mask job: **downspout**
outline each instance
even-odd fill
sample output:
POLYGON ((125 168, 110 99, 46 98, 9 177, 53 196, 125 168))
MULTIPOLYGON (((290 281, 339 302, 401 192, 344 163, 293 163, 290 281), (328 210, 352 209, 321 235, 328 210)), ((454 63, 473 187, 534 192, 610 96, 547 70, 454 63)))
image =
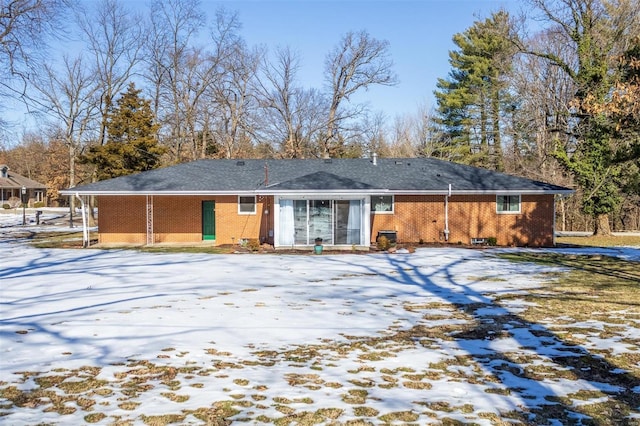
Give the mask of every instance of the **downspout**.
MULTIPOLYGON (((558 200, 557 200, 555 196, 554 195, 553 205, 553 209, 552 230, 552 246, 556 248, 556 204, 558 200)), ((562 195, 558 195, 560 196, 558 198, 562 199, 562 195)))
POLYGON ((87 221, 87 217, 85 205, 84 200, 80 197, 78 193, 74 195, 80 200, 81 204, 82 223, 83 225, 83 248, 87 248, 89 245, 89 239, 87 221))
POLYGON ((448 186, 448 192, 445 196, 445 224, 444 235, 445 241, 449 242, 449 235, 450 231, 449 230, 448 209, 448 201, 452 191, 452 186, 450 183, 448 186))

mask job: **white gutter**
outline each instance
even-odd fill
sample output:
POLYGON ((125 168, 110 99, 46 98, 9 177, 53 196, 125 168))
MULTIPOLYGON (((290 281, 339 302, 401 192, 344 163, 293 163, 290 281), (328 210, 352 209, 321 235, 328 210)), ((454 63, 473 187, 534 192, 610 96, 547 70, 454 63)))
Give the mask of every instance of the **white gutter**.
POLYGON ((97 196, 124 196, 133 195, 137 196, 154 195, 165 195, 169 196, 180 195, 187 195, 185 196, 198 195, 206 196, 213 195, 255 195, 256 191, 252 190, 236 191, 196 191, 192 190, 178 191, 154 191, 132 190, 125 190, 107 191, 103 190, 95 191, 89 191, 75 190, 72 188, 70 189, 60 191, 60 194, 65 195, 74 195, 97 196))
POLYGON ((85 206, 84 200, 80 197, 78 193, 74 195, 80 200, 81 204, 82 219, 83 225, 83 248, 87 248, 89 245, 89 235, 87 221, 87 212, 85 206))
POLYGON ((138 191, 131 190, 123 191, 82 191, 64 190, 59 193, 63 195, 108 196, 202 196, 225 195, 277 195, 300 194, 308 195, 355 194, 380 194, 409 195, 492 195, 539 195, 550 194, 570 195, 575 193, 575 190, 500 190, 462 190, 449 192, 441 190, 409 190, 375 189, 358 190, 354 189, 344 190, 277 190, 260 189, 256 190, 228 191, 138 191))

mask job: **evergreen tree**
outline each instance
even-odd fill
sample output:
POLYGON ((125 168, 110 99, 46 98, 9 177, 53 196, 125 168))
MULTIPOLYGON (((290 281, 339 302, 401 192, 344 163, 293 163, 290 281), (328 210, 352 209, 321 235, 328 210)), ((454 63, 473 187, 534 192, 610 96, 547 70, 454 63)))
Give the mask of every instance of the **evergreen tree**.
POLYGON ((155 121, 149 101, 140 97, 141 90, 136 89, 134 83, 130 83, 126 91, 117 101, 116 106, 107 113, 107 130, 108 138, 106 144, 92 146, 83 157, 82 162, 96 165, 96 177, 100 180, 153 169, 159 167, 162 154, 166 153, 166 148, 158 144, 156 136, 159 126, 155 121))
POLYGON ((501 11, 482 22, 477 22, 463 33, 456 34, 452 39, 459 49, 449 53, 452 68, 448 79, 439 79, 435 95, 438 106, 438 117, 436 121, 443 129, 444 144, 450 155, 438 155, 458 161, 499 170, 503 170, 502 155, 501 115, 509 97, 505 82, 510 66, 513 49, 509 36, 511 29, 508 13, 501 11))

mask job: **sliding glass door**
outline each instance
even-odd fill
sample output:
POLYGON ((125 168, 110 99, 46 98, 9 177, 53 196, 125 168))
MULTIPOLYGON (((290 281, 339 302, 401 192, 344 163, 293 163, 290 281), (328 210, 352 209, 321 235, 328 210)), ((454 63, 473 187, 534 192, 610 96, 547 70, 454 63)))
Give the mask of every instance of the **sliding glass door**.
POLYGON ((333 245, 332 221, 333 223, 332 200, 309 200, 309 224, 308 228, 309 232, 308 237, 309 244, 313 243, 316 238, 321 238, 324 244, 333 245))
MULTIPOLYGON (((296 245, 308 245, 308 221, 307 200, 290 200, 293 202, 294 210, 294 228, 295 226, 294 240, 296 245)), ((289 201, 288 199, 283 201, 289 201)))
POLYGON ((302 245, 306 246, 314 244, 316 238, 322 238, 324 245, 364 245, 363 218, 363 200, 299 199, 280 199, 278 235, 279 245, 285 246, 302 245))
POLYGON ((351 245, 355 244, 357 245, 361 244, 362 222, 362 204, 360 200, 337 200, 335 203, 335 211, 334 228, 335 244, 342 245, 346 244, 351 245))

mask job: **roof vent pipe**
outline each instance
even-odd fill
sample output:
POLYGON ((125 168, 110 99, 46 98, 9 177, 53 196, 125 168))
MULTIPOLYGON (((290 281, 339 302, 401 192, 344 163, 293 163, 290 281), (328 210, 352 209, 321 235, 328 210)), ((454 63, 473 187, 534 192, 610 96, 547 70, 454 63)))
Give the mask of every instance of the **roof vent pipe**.
POLYGON ((372 156, 372 162, 375 167, 377 164, 377 153, 374 152, 372 156))

